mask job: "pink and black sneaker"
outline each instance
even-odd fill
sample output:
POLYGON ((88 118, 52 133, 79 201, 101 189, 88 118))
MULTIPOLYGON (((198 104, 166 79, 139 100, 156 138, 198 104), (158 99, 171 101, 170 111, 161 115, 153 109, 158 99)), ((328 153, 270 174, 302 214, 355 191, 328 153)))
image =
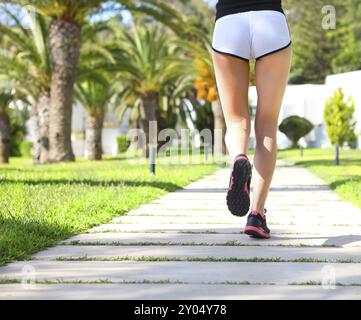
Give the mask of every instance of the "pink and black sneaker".
MULTIPOLYGON (((266 238, 266 239, 270 238, 270 231, 267 226, 266 219, 266 215, 264 214, 263 216, 257 211, 256 210, 252 210, 248 217, 247 223, 245 229, 245 234, 249 235, 255 238, 266 238)), ((264 213, 266 213, 267 211, 268 210, 264 209, 264 213)))
POLYGON ((249 210, 250 204, 250 187, 252 172, 252 167, 247 155, 243 154, 239 154, 235 159, 233 166, 226 198, 229 211, 234 215, 239 216, 243 216, 247 214, 249 210))

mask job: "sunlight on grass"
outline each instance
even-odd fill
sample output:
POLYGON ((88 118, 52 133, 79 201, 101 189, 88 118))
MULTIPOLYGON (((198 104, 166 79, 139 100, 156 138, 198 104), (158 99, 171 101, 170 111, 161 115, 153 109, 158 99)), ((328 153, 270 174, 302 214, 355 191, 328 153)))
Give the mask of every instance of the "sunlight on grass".
POLYGON ((279 158, 307 168, 312 172, 321 178, 343 199, 351 202, 361 208, 361 150, 341 150, 340 155, 340 165, 336 166, 334 162, 334 151, 331 147, 326 149, 308 149, 304 150, 304 156, 301 158, 299 150, 280 150, 278 154, 279 158))
POLYGON ((216 168, 216 164, 201 164, 197 165, 177 164, 158 165, 156 176, 149 175, 148 164, 137 160, 118 160, 110 159, 99 162, 91 162, 84 160, 80 160, 74 163, 38 166, 32 166, 31 159, 11 159, 11 165, 5 166, 0 166, 0 205, 1 209, 0 224, 0 265, 16 259, 28 259, 29 255, 46 247, 53 245, 60 240, 84 231, 94 226, 107 222, 111 219, 154 199, 167 192, 174 191, 203 176, 212 173, 216 168))

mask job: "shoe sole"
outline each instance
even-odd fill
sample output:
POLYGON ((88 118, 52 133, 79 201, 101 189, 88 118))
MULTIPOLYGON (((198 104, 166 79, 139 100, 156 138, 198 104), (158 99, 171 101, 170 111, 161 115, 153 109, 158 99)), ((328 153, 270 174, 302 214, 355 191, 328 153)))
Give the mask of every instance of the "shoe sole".
POLYGON ((244 233, 252 237, 257 238, 267 239, 270 238, 270 234, 269 234, 265 232, 260 228, 252 226, 246 226, 244 233))
POLYGON ((245 183, 251 179, 252 173, 252 169, 251 165, 249 161, 245 159, 238 159, 234 164, 232 174, 234 183, 233 184, 232 189, 227 192, 227 197, 226 197, 228 209, 233 215, 242 217, 248 213, 250 205, 250 198, 249 194, 244 189, 245 183))

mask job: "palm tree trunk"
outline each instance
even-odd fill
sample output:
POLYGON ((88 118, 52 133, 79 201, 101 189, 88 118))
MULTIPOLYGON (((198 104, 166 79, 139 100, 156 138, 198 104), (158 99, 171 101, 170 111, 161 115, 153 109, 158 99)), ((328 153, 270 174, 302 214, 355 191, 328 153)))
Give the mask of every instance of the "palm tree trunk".
POLYGON ((40 156, 41 152, 40 141, 40 129, 39 122, 38 105, 38 101, 36 100, 32 102, 31 111, 31 118, 30 118, 32 130, 32 152, 33 164, 40 164, 40 156))
POLYGON ((149 144, 153 144, 156 145, 156 140, 158 132, 157 127, 155 132, 150 132, 151 127, 150 126, 150 121, 157 121, 157 112, 159 104, 159 99, 157 93, 148 93, 141 96, 140 113, 141 122, 142 124, 145 136, 146 144, 143 148, 144 152, 144 155, 147 159, 149 156, 149 144))
POLYGON ((49 122, 50 100, 50 92, 45 92, 40 94, 36 102, 32 106, 31 123, 32 123, 34 139, 33 137, 33 152, 32 150, 34 164, 43 164, 48 163, 49 159, 49 122))
POLYGON ((40 155, 40 164, 44 164, 49 162, 49 138, 50 116, 50 92, 45 92, 39 97, 38 110, 39 117, 40 133, 40 146, 41 150, 40 155))
POLYGON ((72 149, 71 142, 71 128, 72 114, 73 90, 79 58, 81 35, 81 25, 74 21, 64 20, 58 20, 54 18, 51 23, 49 34, 49 46, 52 68, 51 91, 50 128, 49 132, 50 152, 50 159, 52 162, 69 161, 74 161, 75 159, 72 149))
POLYGON ((139 114, 136 112, 131 112, 129 120, 130 130, 131 128, 130 135, 130 145, 128 150, 136 150, 140 148, 138 147, 141 147, 139 139, 138 133, 136 132, 139 127, 139 114))
POLYGON ((225 136, 226 132, 226 126, 224 116, 221 105, 220 100, 217 100, 212 103, 212 110, 214 117, 214 151, 224 155, 226 154, 225 136))
POLYGON ((11 133, 10 120, 8 114, 5 112, 1 112, 0 115, 0 163, 9 163, 10 149, 10 139, 11 133))
POLYGON ((88 115, 87 119, 86 130, 86 150, 88 160, 102 160, 102 134, 104 114, 94 116, 88 115))

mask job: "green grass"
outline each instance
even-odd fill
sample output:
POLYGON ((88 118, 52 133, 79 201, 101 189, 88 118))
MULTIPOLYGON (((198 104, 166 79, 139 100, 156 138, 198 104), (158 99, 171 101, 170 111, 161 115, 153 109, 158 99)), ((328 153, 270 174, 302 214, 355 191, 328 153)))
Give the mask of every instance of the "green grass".
POLYGON ((301 158, 299 150, 280 150, 277 157, 300 166, 307 168, 322 179, 339 195, 341 199, 352 202, 355 205, 361 208, 361 150, 340 150, 340 165, 336 166, 334 163, 334 151, 331 147, 326 149, 308 149, 304 150, 304 156, 301 158))
POLYGON ((148 173, 148 166, 144 161, 119 159, 106 159, 100 162, 89 162, 81 159, 75 163, 40 166, 33 166, 30 159, 11 159, 11 165, 0 165, 0 266, 12 261, 29 259, 30 255, 44 248, 54 245, 60 240, 85 231, 89 228, 108 222, 112 218, 123 214, 128 211, 157 198, 163 194, 184 187, 190 182, 213 172, 216 168, 216 164, 162 164, 157 167, 157 173, 154 177, 148 173))
POLYGON ((254 242, 250 243, 247 243, 240 241, 233 240, 229 241, 216 243, 200 242, 180 242, 154 241, 141 242, 133 241, 135 242, 105 241, 91 241, 89 242, 77 240, 72 240, 74 241, 60 243, 61 245, 84 246, 226 246, 249 247, 256 247, 260 246, 275 247, 286 247, 291 248, 293 247, 297 248, 301 247, 306 248, 333 248, 338 246, 332 244, 310 245, 301 243, 296 245, 288 244, 274 244, 270 243, 262 242, 262 244, 254 242))
MULTIPOLYGON (((318 281, 315 281, 311 280, 309 281, 298 283, 296 282, 288 283, 288 285, 293 286, 322 286, 322 282, 318 281)), ((357 283, 345 284, 338 282, 337 282, 333 285, 340 287, 352 287, 357 286, 355 287, 361 286, 361 284, 357 283)), ((327 282, 325 285, 328 286, 327 282)))
MULTIPOLYGON (((115 284, 185 284, 187 283, 178 280, 172 281, 168 279, 160 280, 132 280, 112 281, 108 279, 90 280, 69 280, 71 281, 60 279, 55 280, 40 280, 30 281, 24 285, 62 285, 67 284, 88 285, 92 285, 115 284)), ((19 284, 23 282, 18 279, 6 279, 8 278, 0 279, 0 285, 19 284)))
POLYGON ((131 256, 115 257, 95 257, 84 255, 85 256, 74 257, 60 256, 55 259, 57 261, 87 261, 110 262, 132 261, 153 262, 162 262, 166 261, 175 262, 234 262, 257 263, 324 263, 328 263, 332 262, 339 263, 357 263, 361 261, 356 260, 354 261, 350 259, 336 259, 332 260, 313 258, 309 258, 305 257, 290 259, 283 259, 279 257, 269 258, 256 257, 248 258, 236 258, 238 257, 220 258, 212 257, 212 256, 201 258, 203 257, 186 257, 182 258, 172 257, 147 256, 135 257, 131 256))

